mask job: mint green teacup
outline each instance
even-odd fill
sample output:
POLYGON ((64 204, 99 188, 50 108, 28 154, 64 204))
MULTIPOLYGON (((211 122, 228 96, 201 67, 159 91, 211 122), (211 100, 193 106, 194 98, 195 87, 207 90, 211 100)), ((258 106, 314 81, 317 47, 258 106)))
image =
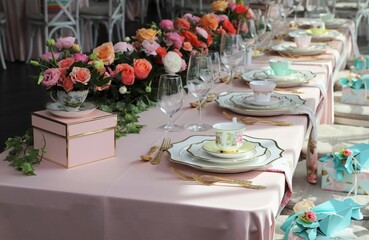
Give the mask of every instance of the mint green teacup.
POLYGON ((289 69, 291 65, 291 61, 290 61, 283 59, 270 59, 269 62, 269 64, 273 71, 275 75, 286 75, 290 74, 290 73, 289 69))

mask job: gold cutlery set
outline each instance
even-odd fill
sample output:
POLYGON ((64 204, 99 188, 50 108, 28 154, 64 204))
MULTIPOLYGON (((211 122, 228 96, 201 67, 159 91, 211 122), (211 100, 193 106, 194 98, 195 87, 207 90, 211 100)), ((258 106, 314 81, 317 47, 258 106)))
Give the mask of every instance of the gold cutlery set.
POLYGON ((167 150, 171 147, 171 143, 170 139, 166 138, 164 138, 160 147, 159 147, 155 145, 151 147, 147 153, 148 154, 142 155, 141 156, 141 160, 145 161, 149 161, 152 165, 157 165, 160 163, 161 159, 162 153, 167 150), (155 157, 151 156, 158 150, 159 150, 157 153, 155 157))

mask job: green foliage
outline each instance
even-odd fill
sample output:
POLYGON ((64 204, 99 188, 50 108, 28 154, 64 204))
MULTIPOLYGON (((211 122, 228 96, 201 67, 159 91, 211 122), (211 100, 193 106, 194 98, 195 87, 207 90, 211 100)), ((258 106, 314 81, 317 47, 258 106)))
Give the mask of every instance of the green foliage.
POLYGON ((43 155, 46 151, 45 150, 45 140, 44 145, 41 149, 36 149, 32 147, 33 141, 32 130, 30 129, 22 136, 17 136, 13 138, 9 138, 6 142, 5 150, 10 150, 8 156, 3 161, 9 161, 11 166, 12 166, 17 170, 22 172, 26 175, 35 175, 33 165, 38 164, 41 162, 43 155))

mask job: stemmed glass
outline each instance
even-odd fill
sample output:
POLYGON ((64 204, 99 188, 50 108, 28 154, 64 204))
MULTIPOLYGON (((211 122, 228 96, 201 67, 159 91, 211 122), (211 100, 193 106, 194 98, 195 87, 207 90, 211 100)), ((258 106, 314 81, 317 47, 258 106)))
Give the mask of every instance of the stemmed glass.
POLYGON ((253 45, 257 45, 258 37, 255 26, 254 20, 252 19, 242 19, 239 21, 238 30, 237 28, 238 33, 240 36, 241 40, 241 44, 244 51, 245 52, 244 65, 248 65, 250 63, 251 59, 250 59, 252 54, 251 50, 253 45))
POLYGON ((172 117, 175 113, 179 111, 183 104, 183 98, 184 92, 181 77, 175 74, 164 74, 160 76, 157 96, 158 104, 159 108, 160 106, 160 110, 169 116, 169 122, 164 125, 159 127, 159 129, 168 132, 172 132, 180 130, 184 128, 180 126, 173 123, 172 117))
POLYGON ((197 123, 191 124, 187 126, 187 129, 197 132, 201 131, 205 131, 211 128, 211 126, 207 124, 202 123, 201 114, 201 108, 202 100, 206 98, 208 94, 214 83, 213 70, 210 56, 193 55, 190 58, 187 70, 187 79, 186 79, 188 91, 197 98, 198 102, 198 119, 197 123))
POLYGON ((220 76, 220 59, 219 52, 209 52, 209 56, 211 59, 213 72, 214 82, 218 80, 220 76))
POLYGON ((227 83, 231 86, 232 86, 233 78, 234 71, 237 65, 241 62, 243 58, 244 52, 242 49, 242 43, 240 35, 236 34, 237 35, 231 35, 223 34, 221 38, 220 53, 220 58, 222 62, 226 67, 226 68, 230 70, 230 77, 228 82, 227 83))

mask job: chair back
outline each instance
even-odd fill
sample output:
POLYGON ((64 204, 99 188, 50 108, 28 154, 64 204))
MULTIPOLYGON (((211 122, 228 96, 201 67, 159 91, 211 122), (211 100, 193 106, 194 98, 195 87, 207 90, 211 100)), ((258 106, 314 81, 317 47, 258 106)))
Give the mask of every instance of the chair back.
POLYGON ((44 21, 47 25, 51 26, 68 25, 77 25, 78 23, 80 0, 43 0, 43 11, 44 21))
POLYGON ((125 0, 109 0, 109 14, 108 16, 112 19, 118 19, 123 17, 124 16, 125 0))

